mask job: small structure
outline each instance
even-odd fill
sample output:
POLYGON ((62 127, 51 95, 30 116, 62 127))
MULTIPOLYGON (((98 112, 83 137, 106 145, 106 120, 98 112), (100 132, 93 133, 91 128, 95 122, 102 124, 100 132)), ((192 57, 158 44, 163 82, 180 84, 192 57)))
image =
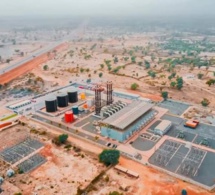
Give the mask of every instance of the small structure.
POLYGON ((166 134, 170 128, 172 124, 172 122, 167 120, 162 120, 161 123, 156 126, 154 130, 154 133, 159 135, 162 136, 166 134))
POLYGON ((31 104, 31 101, 29 100, 25 100, 20 102, 9 106, 9 108, 15 110, 13 109, 17 109, 27 105, 31 104))
POLYGON ((131 177, 138 178, 139 178, 139 174, 133 171, 127 169, 119 165, 117 165, 113 168, 115 169, 126 174, 131 177))
POLYGON ((8 177, 10 177, 14 176, 15 172, 13 171, 15 170, 9 169, 6 174, 7 174, 8 177))
POLYGON ((184 126, 187 127, 194 129, 199 125, 199 121, 195 120, 189 120, 185 122, 184 126))

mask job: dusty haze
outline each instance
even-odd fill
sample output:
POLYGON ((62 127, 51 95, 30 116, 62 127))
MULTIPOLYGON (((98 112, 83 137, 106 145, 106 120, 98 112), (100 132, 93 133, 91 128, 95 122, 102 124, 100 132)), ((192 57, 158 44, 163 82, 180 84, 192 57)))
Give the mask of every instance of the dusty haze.
POLYGON ((200 16, 215 16, 214 8, 215 6, 215 0, 117 0, 119 1, 113 0, 17 0, 11 0, 7 1, 1 0, 0 3, 0 16, 49 16, 47 17, 58 16, 127 16, 131 15, 138 16, 142 15, 155 16, 185 16, 189 17, 200 16))

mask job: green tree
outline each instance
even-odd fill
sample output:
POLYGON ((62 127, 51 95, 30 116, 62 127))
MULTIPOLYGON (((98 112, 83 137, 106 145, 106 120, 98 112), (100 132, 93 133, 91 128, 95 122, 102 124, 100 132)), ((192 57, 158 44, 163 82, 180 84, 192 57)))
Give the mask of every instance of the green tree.
POLYGON ((104 64, 100 64, 101 69, 105 68, 104 67, 104 64))
POLYGON ((134 63, 136 63, 136 56, 132 56, 131 58, 131 62, 134 63))
POLYGON ((137 65, 142 66, 143 62, 142 63, 141 61, 137 63, 139 64, 137 65))
POLYGON ((103 75, 103 73, 101 71, 99 74, 100 79, 103 75))
POLYGON ((116 56, 114 59, 114 60, 115 65, 118 61, 118 58, 116 56))
POLYGON ((83 70, 85 69, 81 68, 80 71, 82 73, 85 71, 83 70))
POLYGON ((168 76, 168 79, 171 80, 173 78, 170 74, 170 76, 168 76))
POLYGON ((62 144, 63 144, 67 141, 68 137, 68 134, 62 134, 58 136, 58 141, 62 144))
POLYGON ((181 90, 183 86, 183 78, 182 77, 178 77, 176 80, 177 82, 176 86, 178 90, 181 90))
POLYGON ((111 71, 112 67, 109 65, 108 67, 108 71, 111 71))
POLYGON ((124 61, 127 61, 129 58, 130 57, 124 57, 124 61))
POLYGON ((215 79, 210 79, 205 83, 208 84, 210 86, 213 84, 215 84, 215 79))
POLYGON ((120 156, 120 152, 117 150, 109 150, 105 149, 105 151, 104 149, 100 155, 99 153, 99 161, 104 163, 106 166, 113 165, 117 164, 120 156))
POLYGON ((48 70, 48 65, 44 65, 43 68, 43 70, 46 70, 44 71, 48 70))
POLYGON ((148 69, 150 68, 150 63, 147 61, 145 61, 145 68, 148 69))
POLYGON ((157 77, 156 76, 156 73, 155 72, 150 70, 149 72, 148 70, 148 75, 152 77, 153 78, 157 77))
POLYGON ((202 78, 204 74, 200 73, 197 74, 198 79, 202 79, 202 78))
POLYGON ((165 101, 168 97, 168 92, 167 91, 163 91, 162 93, 161 91, 161 95, 164 99, 165 101))
POLYGON ((175 87, 176 86, 176 82, 174 81, 173 80, 170 84, 171 87, 175 87))
POLYGON ((211 103, 210 102, 208 99, 204 98, 201 102, 202 106, 206 107, 207 106, 211 103))
POLYGON ((133 90, 136 90, 139 86, 137 83, 133 83, 131 86, 132 91, 133 90))

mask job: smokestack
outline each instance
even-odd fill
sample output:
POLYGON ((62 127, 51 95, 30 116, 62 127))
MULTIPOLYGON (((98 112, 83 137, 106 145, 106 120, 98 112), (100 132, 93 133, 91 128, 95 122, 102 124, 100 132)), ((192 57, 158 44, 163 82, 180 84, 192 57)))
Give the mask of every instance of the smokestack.
POLYGON ((113 96, 112 91, 113 93, 112 86, 112 82, 110 81, 111 82, 107 82, 107 105, 109 105, 113 103, 113 96))
POLYGON ((96 115, 100 115, 101 107, 101 93, 104 89, 100 86, 98 84, 95 88, 95 113, 96 115))

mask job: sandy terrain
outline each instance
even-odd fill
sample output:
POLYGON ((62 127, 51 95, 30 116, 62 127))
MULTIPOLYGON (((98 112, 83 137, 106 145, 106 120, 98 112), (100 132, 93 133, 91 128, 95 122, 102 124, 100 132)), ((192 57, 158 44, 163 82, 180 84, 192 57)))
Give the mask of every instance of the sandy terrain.
POLYGON ((82 158, 82 156, 74 156, 75 152, 71 151, 67 152, 57 148, 50 145, 46 145, 46 147, 41 152, 42 155, 46 156, 48 162, 41 166, 37 169, 28 175, 17 175, 16 179, 17 181, 14 185, 23 190, 23 195, 27 195, 36 192, 39 194, 45 194, 49 195, 56 194, 62 195, 67 194, 76 194, 77 188, 79 187, 83 187, 88 184, 90 180, 94 177, 103 169, 103 165, 100 165, 96 158, 95 160, 91 157, 85 154, 82 158), (19 182, 19 179, 23 179, 26 183, 19 182))

